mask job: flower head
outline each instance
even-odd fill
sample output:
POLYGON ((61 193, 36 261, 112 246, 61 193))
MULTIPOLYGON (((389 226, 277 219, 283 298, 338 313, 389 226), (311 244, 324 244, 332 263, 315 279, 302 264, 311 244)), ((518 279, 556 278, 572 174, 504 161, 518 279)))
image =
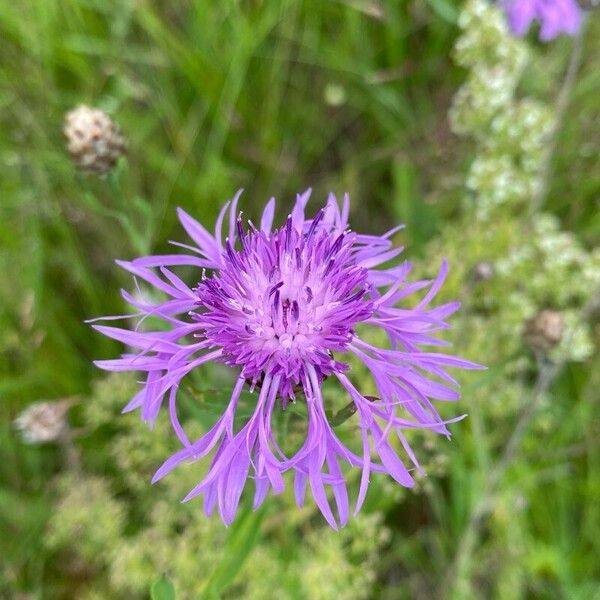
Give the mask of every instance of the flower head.
POLYGON ((538 21, 540 25, 539 37, 543 41, 549 41, 562 34, 576 35, 581 25, 582 19, 582 12, 576 0, 500 0, 507 15, 510 27, 515 35, 522 36, 526 34, 533 21, 538 21))
POLYGON ((146 383, 124 410, 141 409, 143 419, 153 422, 167 396, 171 422, 184 447, 164 463, 153 479, 158 480, 182 462, 197 461, 215 450, 207 474, 185 499, 203 494, 207 515, 217 506, 226 525, 233 521, 247 478, 255 479, 255 508, 261 504, 271 488, 275 494, 284 490, 283 473, 293 471, 297 504, 303 504, 307 483, 322 514, 334 528, 349 518, 349 500, 342 462, 363 470, 355 511, 359 510, 366 495, 371 471, 388 473, 403 486, 413 486, 412 470, 420 468, 404 434, 414 427, 450 435, 430 399, 457 400, 456 381, 446 371, 447 367, 477 368, 476 364, 441 353, 422 351, 422 345, 445 345, 432 334, 447 327, 444 319, 457 310, 458 303, 430 306, 447 273, 445 262, 434 281, 407 282, 411 267, 408 262, 382 269, 376 268, 399 256, 403 248, 393 248, 390 239, 399 227, 380 237, 353 233, 348 227, 349 202, 346 196, 341 207, 333 195, 311 220, 303 216, 310 191, 298 197, 293 210, 282 227, 272 230, 275 202, 268 202, 257 229, 250 221, 246 228, 237 212, 238 195, 220 211, 214 236, 181 209, 179 219, 196 246, 189 249, 195 253, 145 257, 119 265, 169 296, 163 303, 148 304, 125 292, 123 297, 138 310, 141 318, 152 315, 166 321, 169 330, 141 332, 96 325, 97 330, 140 351, 114 360, 96 362, 103 369, 147 372, 146 383), (178 386, 187 373, 210 360, 225 363, 238 372, 229 403, 211 429, 197 441, 190 442, 177 417, 176 400, 178 386), (321 386, 326 379, 334 380, 349 395, 359 426, 362 452, 356 453, 342 443, 328 419, 321 386), (286 454, 272 427, 273 412, 285 409, 290 400, 306 403, 307 433, 299 450, 286 454), (365 396, 350 378, 343 354, 356 356, 369 370, 379 393, 378 397, 365 396), (257 390, 253 414, 237 432, 233 421, 243 389, 257 390), (358 323, 384 330, 390 342, 385 349, 373 346, 356 332, 358 323), (185 265, 198 268, 197 286, 189 287, 171 268, 185 265), (410 295, 427 287, 427 291, 415 306, 395 306, 410 295), (391 444, 394 433, 412 465, 407 467, 391 444), (223 243, 221 231, 228 215, 229 234, 223 243), (330 487, 337 510, 337 519, 326 491, 330 487))
POLYGON ((68 399, 57 401, 48 401, 36 402, 30 405, 18 415, 14 421, 15 428, 19 430, 25 442, 31 444, 39 444, 58 441, 64 438, 68 433, 69 427, 66 418, 66 414, 73 404, 73 400, 68 399))
POLYGON ((104 175, 114 167, 118 159, 126 152, 127 143, 119 128, 107 114, 100 110, 81 105, 67 114, 65 118, 64 133, 68 146, 68 150, 76 167, 86 172, 104 175))
POLYGON ((525 321, 523 328, 523 338, 529 345, 533 349, 539 352, 547 352, 559 344, 563 337, 565 326, 564 315, 560 311, 549 309, 544 309, 525 321))

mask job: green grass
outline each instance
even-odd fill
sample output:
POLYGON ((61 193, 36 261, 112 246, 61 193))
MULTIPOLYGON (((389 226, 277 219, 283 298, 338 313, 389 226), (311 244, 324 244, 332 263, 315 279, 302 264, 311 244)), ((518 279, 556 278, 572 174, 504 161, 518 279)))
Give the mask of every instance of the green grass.
MULTIPOLYGON (((450 133, 445 115, 464 74, 451 61, 458 7, 448 0, 204 1, 161 2, 118 0, 0 0, 0 477, 0 597, 67 598, 71 574, 42 542, 56 503, 55 477, 63 471, 62 452, 53 446, 25 447, 11 427, 12 418, 29 402, 77 395, 87 400, 100 375, 91 359, 115 355, 119 347, 94 333, 83 320, 99 315, 124 313, 117 289, 130 283, 112 261, 166 248, 168 239, 183 240, 174 209, 182 205, 205 223, 212 223, 222 202, 244 187, 243 211, 253 218, 268 197, 276 196, 283 217, 296 193, 311 186, 320 200, 330 191, 352 195, 352 221, 368 231, 382 231, 398 220, 409 225, 402 239, 412 258, 431 258, 431 244, 450 239, 457 247, 469 225, 461 209, 464 166, 472 157, 471 147, 450 133), (61 131, 65 112, 82 102, 108 110, 129 138, 129 155, 113 178, 102 180, 77 174, 67 157, 61 131), (331 86, 342 92, 340 106, 326 102, 331 86)), ((495 500, 455 587, 455 598, 599 598, 600 456, 598 445, 598 355, 593 360, 565 367, 500 483, 495 500)), ((448 461, 420 492, 386 496, 390 488, 376 482, 365 511, 380 515, 390 537, 379 551, 370 598, 431 598, 447 574, 489 472, 498 461, 520 411, 495 405, 492 398, 525 374, 506 373, 501 350, 494 355, 494 330, 488 342, 454 339, 470 358, 495 356, 487 374, 466 380, 463 408, 471 418, 455 426, 452 443, 436 440, 430 459, 442 453, 448 461)), ((599 15, 586 36, 583 65, 554 159, 547 207, 590 248, 600 240, 599 15)), ((205 597, 244 597, 239 578, 248 577, 254 552, 275 554, 284 565, 289 597, 298 597, 296 553, 320 526, 319 518, 298 516, 285 502, 270 508, 264 523, 248 514, 223 542, 232 550, 206 577, 205 597)), ((547 101, 555 95, 569 48, 568 39, 539 50, 523 87, 547 101)), ((114 434, 109 428, 82 442, 85 456, 100 452, 89 471, 103 476, 114 434)), ((475 340, 483 337, 468 322, 477 309, 464 283, 455 281, 451 291, 465 302, 467 312, 460 319, 475 340)), ((481 257, 459 254, 460 274, 481 257)), ((83 575, 83 587, 106 577, 83 575)), ((360 541, 348 536, 343 551, 360 541)), ((146 527, 141 517, 130 529, 146 527)), ((530 381, 517 380, 528 391, 530 381)))

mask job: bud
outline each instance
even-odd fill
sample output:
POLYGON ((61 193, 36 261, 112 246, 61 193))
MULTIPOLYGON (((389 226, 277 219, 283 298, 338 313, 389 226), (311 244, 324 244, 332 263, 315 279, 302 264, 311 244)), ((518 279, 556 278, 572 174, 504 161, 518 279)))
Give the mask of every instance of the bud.
POLYGON ((72 405, 73 401, 69 399, 58 401, 46 401, 33 403, 20 413, 14 421, 15 428, 19 430, 25 442, 31 444, 38 444, 51 442, 63 439, 68 431, 68 425, 66 419, 66 413, 72 405))
POLYGON ((328 83, 324 90, 324 100, 327 105, 336 108, 340 107, 346 103, 347 96, 344 87, 338 84, 332 83, 328 83))
POLYGON ((544 352, 548 351, 554 347, 561 341, 565 326, 563 314, 557 310, 545 309, 526 321, 523 330, 523 337, 526 342, 532 349, 544 352))
POLYGON ((126 141, 119 128, 105 112, 82 105, 67 114, 65 119, 64 134, 66 138, 70 155, 77 168, 87 172, 103 175, 113 168, 117 161, 126 151, 127 146, 126 141))

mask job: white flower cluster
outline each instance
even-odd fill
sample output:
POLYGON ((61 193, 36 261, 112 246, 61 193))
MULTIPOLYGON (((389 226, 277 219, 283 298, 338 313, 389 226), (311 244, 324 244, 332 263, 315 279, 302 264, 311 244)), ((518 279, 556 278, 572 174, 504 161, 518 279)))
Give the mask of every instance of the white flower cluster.
POLYGON ((487 128, 495 115, 512 101, 516 87, 528 60, 527 48, 524 43, 516 39, 509 33, 504 17, 498 8, 485 0, 468 0, 461 13, 459 23, 462 33, 457 40, 454 51, 454 58, 456 63, 468 70, 467 80, 455 96, 450 115, 451 124, 454 131, 461 135, 487 136, 487 128))
POLYGON ((467 177, 467 187, 475 201, 477 219, 486 220, 492 216, 497 206, 507 204, 518 204, 530 199, 537 189, 545 154, 545 149, 554 126, 553 114, 550 108, 530 98, 516 99, 515 91, 528 60, 527 46, 509 33, 504 17, 498 8, 485 0, 468 0, 461 14, 459 24, 463 31, 455 46, 455 61, 468 70, 466 81, 455 95, 449 117, 453 131, 458 135, 473 137, 476 142, 476 155, 467 177))
POLYGON ((517 168, 515 166, 511 156, 507 155, 483 155, 479 154, 474 160, 467 175, 466 186, 477 198, 477 216, 481 219, 487 219, 491 214, 496 206, 511 202, 515 202, 532 194, 534 190, 534 182, 517 168))
POLYGON ((553 351, 554 357, 577 361, 585 360, 594 351, 590 328, 581 321, 581 309, 595 291, 600 290, 600 247, 590 252, 583 248, 572 233, 560 230, 558 219, 551 215, 541 214, 536 219, 530 236, 504 258, 497 261, 495 266, 500 285, 508 285, 513 290, 506 298, 503 312, 511 322, 515 330, 540 307, 550 306, 561 311, 564 319, 565 331, 560 343, 553 351), (511 282, 526 282, 526 286, 518 287, 511 282))

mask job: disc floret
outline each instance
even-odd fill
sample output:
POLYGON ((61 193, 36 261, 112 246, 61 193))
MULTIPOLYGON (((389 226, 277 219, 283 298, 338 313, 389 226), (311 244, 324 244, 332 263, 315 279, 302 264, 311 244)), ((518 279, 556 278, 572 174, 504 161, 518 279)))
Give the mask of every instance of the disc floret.
POLYGON ((250 222, 248 232, 243 232, 241 218, 236 223, 241 249, 236 251, 228 238, 225 243, 224 266, 212 275, 204 274, 196 291, 200 308, 192 313, 193 319, 203 326, 206 338, 216 347, 222 348, 224 361, 230 366, 242 366, 244 375, 255 384, 267 375, 280 375, 279 394, 284 401, 295 398, 294 387, 305 386, 308 378, 307 365, 314 367, 320 381, 334 372, 343 372, 348 367, 334 358, 334 353, 346 351, 354 336, 354 325, 369 318, 373 312, 373 301, 369 299, 368 270, 356 264, 352 251, 355 235, 347 229, 334 236, 319 227, 325 212, 322 208, 304 233, 293 227, 291 215, 285 225, 270 235, 258 230, 250 222))

